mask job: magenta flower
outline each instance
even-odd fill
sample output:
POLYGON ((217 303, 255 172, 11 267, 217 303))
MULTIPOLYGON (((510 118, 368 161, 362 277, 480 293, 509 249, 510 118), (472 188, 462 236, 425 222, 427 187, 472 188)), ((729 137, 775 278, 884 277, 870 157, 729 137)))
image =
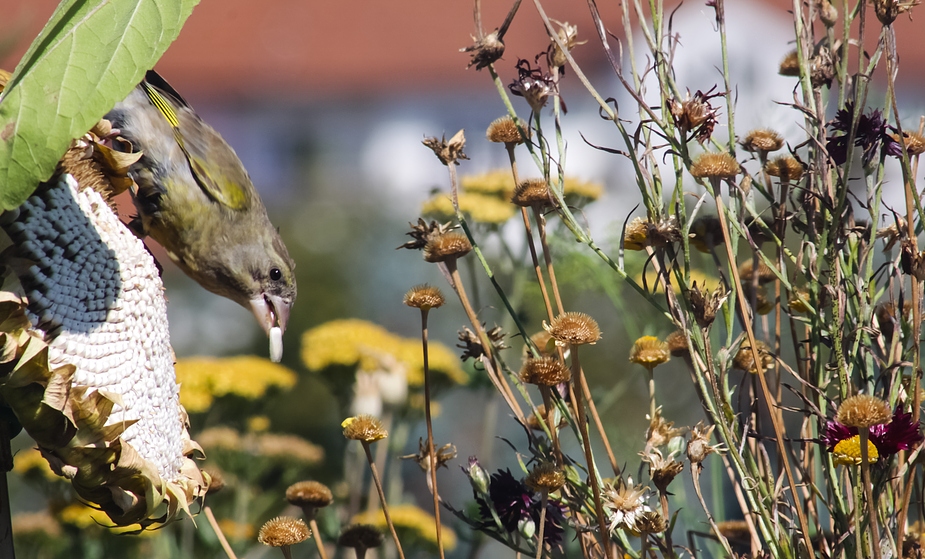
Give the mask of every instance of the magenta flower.
MULTIPOLYGON (((894 455, 900 450, 909 450, 914 448, 923 441, 923 436, 920 430, 920 423, 913 423, 911 413, 904 413, 898 405, 894 411, 892 419, 889 423, 876 425, 869 427, 869 439, 877 449, 880 457, 888 457, 894 455)), ((826 446, 829 452, 833 451, 838 443, 858 435, 858 429, 854 427, 848 427, 834 420, 829 420, 826 424, 821 440, 826 446)))

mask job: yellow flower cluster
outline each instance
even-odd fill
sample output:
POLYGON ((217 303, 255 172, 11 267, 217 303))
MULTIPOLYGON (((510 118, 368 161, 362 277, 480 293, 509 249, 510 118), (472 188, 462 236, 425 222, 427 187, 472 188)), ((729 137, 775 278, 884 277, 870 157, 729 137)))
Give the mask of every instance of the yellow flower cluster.
POLYGON ((599 199, 603 193, 603 185, 594 182, 586 181, 573 177, 566 176, 564 182, 564 195, 567 197, 578 197, 587 199, 593 201, 599 199))
POLYGON ((14 464, 13 471, 22 475, 28 475, 32 472, 37 472, 46 479, 51 480, 62 480, 51 468, 46 460, 38 449, 31 448, 17 453, 14 458, 14 464))
POLYGON ((207 450, 215 450, 219 449, 232 452, 241 452, 276 460, 297 462, 308 465, 318 464, 324 460, 324 452, 323 448, 295 435, 267 433, 252 433, 242 434, 231 427, 217 426, 202 431, 197 438, 200 445, 207 450))
MULTIPOLYGON (((389 509, 391 519, 398 533, 422 540, 436 546, 436 536, 435 519, 432 515, 419 507, 411 504, 400 504, 389 509)), ((382 510, 368 511, 355 515, 351 520, 351 524, 366 524, 371 525, 383 531, 387 530, 388 526, 382 510)), ((456 536, 452 529, 446 525, 442 525, 442 541, 445 549, 451 552, 456 546, 456 536)))
MULTIPOLYGON (((412 386, 421 386, 424 380, 422 348, 420 339, 402 338, 373 323, 357 319, 346 319, 328 322, 305 332, 302 339, 302 358, 308 370, 317 371, 333 365, 358 365, 361 370, 374 370, 379 367, 375 354, 388 354, 407 366, 408 384, 412 386)), ((464 384, 468 379, 460 367, 458 358, 443 344, 430 342, 428 347, 430 371, 444 374, 455 383, 464 384)))
MULTIPOLYGON (((721 284, 718 278, 709 276, 704 272, 693 268, 690 272, 691 285, 695 282, 700 286, 711 291, 717 288, 721 284)), ((645 276, 645 284, 643 284, 643 276, 641 273, 634 275, 634 280, 640 285, 645 285, 650 292, 658 291, 662 291, 662 285, 657 273, 653 270, 650 263, 645 276)), ((682 294, 672 272, 669 276, 672 288, 676 295, 682 294)))
POLYGON ((286 367, 256 356, 242 356, 226 358, 196 357, 180 359, 176 365, 177 382, 181 384, 180 401, 190 414, 205 411, 212 405, 214 398, 229 395, 241 396, 247 399, 257 399, 263 396, 270 387, 290 388, 296 384, 297 374, 286 367))

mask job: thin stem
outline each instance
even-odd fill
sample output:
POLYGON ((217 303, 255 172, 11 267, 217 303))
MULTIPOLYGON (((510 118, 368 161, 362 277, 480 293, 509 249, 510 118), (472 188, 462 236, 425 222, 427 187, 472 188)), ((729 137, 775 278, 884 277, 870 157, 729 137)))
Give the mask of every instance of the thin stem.
POLYGON ((421 308, 424 379, 425 405, 425 417, 428 440, 428 454, 434 507, 437 543, 441 559, 444 558, 444 554, 440 516, 439 497, 436 472, 437 468, 435 449, 433 439, 431 408, 430 382, 428 354, 428 329, 427 325, 428 309, 421 308))
POLYGON ((229 559, 237 559, 235 554, 224 534, 216 520, 214 515, 210 506, 206 505, 203 510, 209 523, 217 535, 219 542, 229 559))
MULTIPOLYGON (((868 460, 868 439, 869 431, 867 427, 858 428, 860 439, 862 481, 865 500, 867 501, 870 520, 871 546, 873 550, 873 559, 881 559, 880 546, 880 534, 878 518, 878 509, 877 502, 872 492, 868 460)), ((861 508, 861 503, 857 503, 856 507, 861 508)))
POLYGON ((726 537, 720 531, 703 497, 700 485, 700 474, 703 466, 699 464, 691 464, 691 473, 695 492, 706 515, 709 523, 713 531, 722 545, 728 557, 735 557, 732 551, 729 543, 726 537))
POLYGON ((323 543, 320 538, 320 532, 315 518, 311 518, 309 522, 310 527, 317 547, 319 552, 319 556, 323 559, 328 559, 323 543))
POLYGON ((382 507, 383 513, 391 533, 399 555, 403 559, 405 556, 393 523, 390 516, 384 492, 382 486, 381 480, 370 450, 370 442, 360 440, 370 466, 372 477, 377 489, 382 507))
POLYGON ((543 546, 544 538, 544 532, 546 513, 548 498, 548 491, 542 491, 541 507, 538 531, 537 550, 536 559, 541 559, 543 554, 544 544, 543 546))

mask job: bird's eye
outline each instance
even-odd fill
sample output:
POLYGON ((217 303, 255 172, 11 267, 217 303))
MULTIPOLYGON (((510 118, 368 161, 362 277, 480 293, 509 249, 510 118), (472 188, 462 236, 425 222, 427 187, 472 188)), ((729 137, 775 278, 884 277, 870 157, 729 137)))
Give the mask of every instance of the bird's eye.
POLYGON ((272 267, 269 273, 269 276, 272 281, 278 281, 282 279, 282 273, 280 269, 276 267, 272 267))

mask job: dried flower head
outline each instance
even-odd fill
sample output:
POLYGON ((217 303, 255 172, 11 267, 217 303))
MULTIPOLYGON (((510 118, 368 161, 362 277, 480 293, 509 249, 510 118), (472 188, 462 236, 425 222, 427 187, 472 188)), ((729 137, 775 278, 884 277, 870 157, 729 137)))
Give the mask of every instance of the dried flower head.
POLYGON ((756 129, 747 133, 745 139, 740 142, 742 146, 746 151, 767 153, 779 150, 783 145, 783 138, 775 131, 768 129, 756 129))
POLYGON ((666 339, 665 342, 669 351, 672 356, 679 357, 689 356, 690 355, 687 337, 683 330, 676 330, 669 335, 666 339))
POLYGON ((580 312, 565 312, 554 318, 550 324, 543 322, 544 329, 549 332, 559 346, 572 345, 595 344, 602 336, 597 322, 587 314, 580 312))
POLYGON ((286 547, 300 543, 310 537, 311 533, 307 525, 302 520, 284 516, 272 519, 264 524, 259 531, 258 536, 258 541, 263 544, 272 547, 286 547))
POLYGON ((727 152, 703 152, 694 161, 690 169, 692 176, 699 178, 721 179, 732 180, 740 171, 740 166, 733 156, 727 152))
POLYGON ((523 383, 551 387, 565 382, 569 382, 571 378, 571 371, 561 363, 557 357, 553 356, 547 357, 529 358, 525 360, 520 372, 520 378, 523 383))
POLYGON ((378 547, 384 542, 384 535, 372 525, 364 524, 354 524, 345 528, 339 537, 337 543, 341 546, 361 550, 373 549, 378 547))
MULTIPOLYGON (((458 331, 458 340, 462 343, 455 346, 464 350, 460 358, 464 361, 470 359, 479 360, 484 354, 484 349, 478 336, 467 327, 462 328, 464 329, 458 331)), ((497 351, 509 348, 505 342, 506 335, 499 325, 485 332, 491 346, 497 351)), ((483 323, 483 331, 486 325, 483 323)))
POLYGON ((343 432, 346 439, 357 440, 369 443, 384 439, 388 436, 388 432, 384 428, 380 420, 369 415, 362 415, 348 418, 342 422, 343 432))
MULTIPOLYGON (((745 340, 740 347, 733 359, 733 366, 737 369, 753 374, 758 374, 758 372, 749 340, 745 340)), ((758 339, 756 346, 764 370, 767 371, 773 366, 774 359, 767 344, 758 339)))
POLYGON ((707 141, 711 136, 716 123, 718 111, 711 106, 709 100, 723 95, 722 93, 713 93, 715 86, 706 93, 698 90, 692 97, 688 89, 685 100, 673 99, 669 102, 670 112, 675 125, 681 130, 683 140, 687 141, 690 137, 696 137, 700 143, 707 141))
POLYGON ((497 30, 479 39, 473 37, 476 41, 474 44, 461 50, 461 52, 467 52, 471 53, 471 59, 467 67, 467 69, 475 65, 477 70, 487 67, 502 57, 504 52, 505 46, 499 35, 499 31, 497 30))
MULTIPOLYGON (((861 465, 862 461, 860 435, 856 435, 837 443, 832 451, 837 465, 861 465)), ((868 438, 867 443, 868 463, 875 463, 879 458, 879 452, 873 441, 868 438)))
POLYGON ((808 288, 798 288, 791 292, 788 301, 788 306, 792 312, 798 313, 800 314, 809 312, 811 308, 809 304, 810 296, 808 288))
POLYGON ((668 525, 666 521, 659 512, 652 510, 646 511, 639 515, 635 525, 636 531, 647 534, 656 534, 664 532, 667 528, 668 525))
MULTIPOLYGON (((545 330, 541 330, 530 337, 530 340, 541 356, 553 356, 557 354, 555 340, 550 333, 545 330)), ((529 348, 525 343, 523 355, 524 359, 528 358, 532 355, 529 348)))
POLYGON ((415 286, 405 294, 403 302, 408 306, 424 310, 428 310, 441 307, 445 303, 445 299, 439 288, 425 284, 415 286))
POLYGON ((666 343, 653 336, 643 336, 635 341, 630 353, 629 360, 634 363, 640 364, 651 372, 655 367, 668 361, 670 357, 666 343))
POLYGON ((519 59, 517 65, 518 77, 508 86, 513 95, 524 97, 534 112, 540 111, 546 104, 550 96, 557 94, 554 81, 551 75, 544 72, 539 68, 532 68, 528 60, 519 59))
MULTIPOLYGON (((777 275, 763 260, 759 260, 757 276, 758 275, 758 284, 763 284, 771 282, 777 279, 777 275)), ((740 280, 744 283, 752 283, 754 270, 753 260, 745 260, 738 268, 740 280)))
POLYGON ((702 420, 698 424, 691 429, 691 437, 687 447, 687 456, 690 462, 698 465, 709 455, 715 452, 720 452, 723 450, 721 445, 708 445, 711 437, 716 425, 705 425, 702 420))
POLYGON ((430 239, 434 237, 442 235, 448 232, 452 229, 451 223, 441 224, 435 221, 426 222, 423 218, 419 218, 417 225, 409 224, 412 230, 405 233, 413 239, 396 248, 416 249, 419 250, 424 249, 430 239))
POLYGON ((554 203, 554 198, 552 198, 547 182, 543 179, 527 179, 518 184, 511 198, 511 202, 515 205, 522 207, 553 207, 554 203))
POLYGON ((331 491, 325 484, 315 481, 300 481, 288 487, 286 491, 286 499, 291 504, 300 507, 304 510, 307 508, 314 509, 326 507, 333 502, 333 496, 331 491))
POLYGON ((633 486, 627 484, 619 477, 613 484, 605 484, 603 490, 604 508, 610 512, 610 523, 608 527, 612 532, 620 528, 636 531, 636 521, 642 514, 650 509, 645 503, 649 489, 644 486, 633 486))
POLYGON ((209 477, 209 484, 207 492, 207 495, 212 495, 221 491, 226 485, 224 476, 220 470, 214 467, 208 467, 202 471, 209 477))
POLYGON ((769 175, 777 177, 784 181, 799 181, 803 174, 804 170, 804 166, 795 158, 791 156, 782 156, 768 162, 765 166, 765 170, 769 175))
MULTIPOLYGON (((925 136, 914 131, 903 131, 903 135, 907 152, 910 157, 914 157, 925 153, 925 136)), ((899 133, 890 133, 889 135, 899 144, 899 133)))
POLYGON ((876 16, 883 26, 887 26, 891 25, 899 15, 908 11, 920 3, 920 0, 913 0, 902 2, 895 0, 873 0, 876 16))
POLYGON ((661 414, 661 407, 656 409, 655 417, 646 416, 650 421, 649 427, 647 428, 646 435, 647 446, 658 447, 666 445, 672 439, 683 434, 684 428, 674 428, 674 422, 666 421, 661 414))
POLYGON ((444 165, 459 164, 459 160, 465 160, 469 158, 462 152, 465 145, 464 130, 459 130, 448 142, 444 135, 441 140, 437 140, 436 137, 427 138, 421 142, 433 151, 438 158, 444 165))
POLYGON ((676 453, 671 453, 666 458, 658 448, 653 448, 647 452, 639 453, 643 461, 649 464, 649 471, 650 477, 658 490, 662 493, 667 493, 667 488, 674 478, 683 471, 683 463, 674 460, 676 453))
POLYGON ((701 252, 705 253, 709 253, 712 247, 722 246, 724 243, 724 237, 719 219, 715 216, 711 215, 698 217, 691 226, 690 243, 701 252))
POLYGON ((564 472, 553 463, 549 462, 541 462, 530 472, 525 481, 526 485, 532 489, 539 492, 551 493, 556 491, 565 485, 566 479, 564 472))
POLYGON ((487 139, 492 142, 516 145, 525 142, 518 128, 518 123, 529 139, 530 133, 530 128, 520 118, 516 121, 508 114, 493 121, 489 126, 486 133, 487 139))
POLYGON ((729 520, 727 521, 717 522, 716 527, 720 533, 732 543, 749 544, 751 537, 751 533, 748 524, 745 520, 729 520))
MULTIPOLYGON (((410 459, 415 461, 423 471, 429 472, 431 463, 431 454, 429 451, 429 445, 423 441, 423 438, 419 438, 419 452, 415 454, 401 456, 401 459, 410 459)), ((447 463, 456 457, 457 453, 455 445, 448 443, 438 448, 434 446, 434 456, 437 469, 441 467, 448 468, 447 463)))
POLYGON ((836 419, 840 423, 849 427, 863 428, 885 423, 889 423, 892 418, 892 412, 887 402, 872 395, 862 394, 845 399, 839 407, 836 419))
POLYGON ((779 75, 784 76, 799 77, 800 71, 797 51, 794 49, 786 54, 779 65, 779 75))
POLYGON ((728 298, 729 294, 722 286, 717 287, 712 293, 704 286, 701 290, 694 281, 688 293, 689 301, 696 321, 701 328, 706 328, 710 326, 715 319, 716 314, 728 298))
MULTIPOLYGON (((571 25, 567 22, 560 22, 553 19, 552 21, 559 25, 559 29, 557 35, 562 44, 565 45, 566 52, 570 52, 577 45, 585 44, 588 41, 577 41, 577 26, 571 25)), ((566 55, 555 40, 551 40, 550 46, 548 52, 548 64, 552 73, 556 69, 564 73, 564 67, 567 62, 566 55)))
MULTIPOLYGON (((546 418, 546 410, 545 405, 542 404, 536 407, 536 413, 527 415, 526 417, 527 427, 534 431, 544 431, 543 425, 541 425, 540 421, 537 417, 538 414, 541 418, 546 418)), ((556 427, 559 429, 566 427, 568 425, 568 421, 564 416, 560 416, 558 425, 556 427)), ((546 420, 541 423, 546 424, 546 420)))
POLYGON ((432 236, 424 247, 423 254, 425 261, 434 263, 455 260, 464 256, 472 250, 472 246, 465 234, 453 232, 448 232, 438 235, 432 236))

